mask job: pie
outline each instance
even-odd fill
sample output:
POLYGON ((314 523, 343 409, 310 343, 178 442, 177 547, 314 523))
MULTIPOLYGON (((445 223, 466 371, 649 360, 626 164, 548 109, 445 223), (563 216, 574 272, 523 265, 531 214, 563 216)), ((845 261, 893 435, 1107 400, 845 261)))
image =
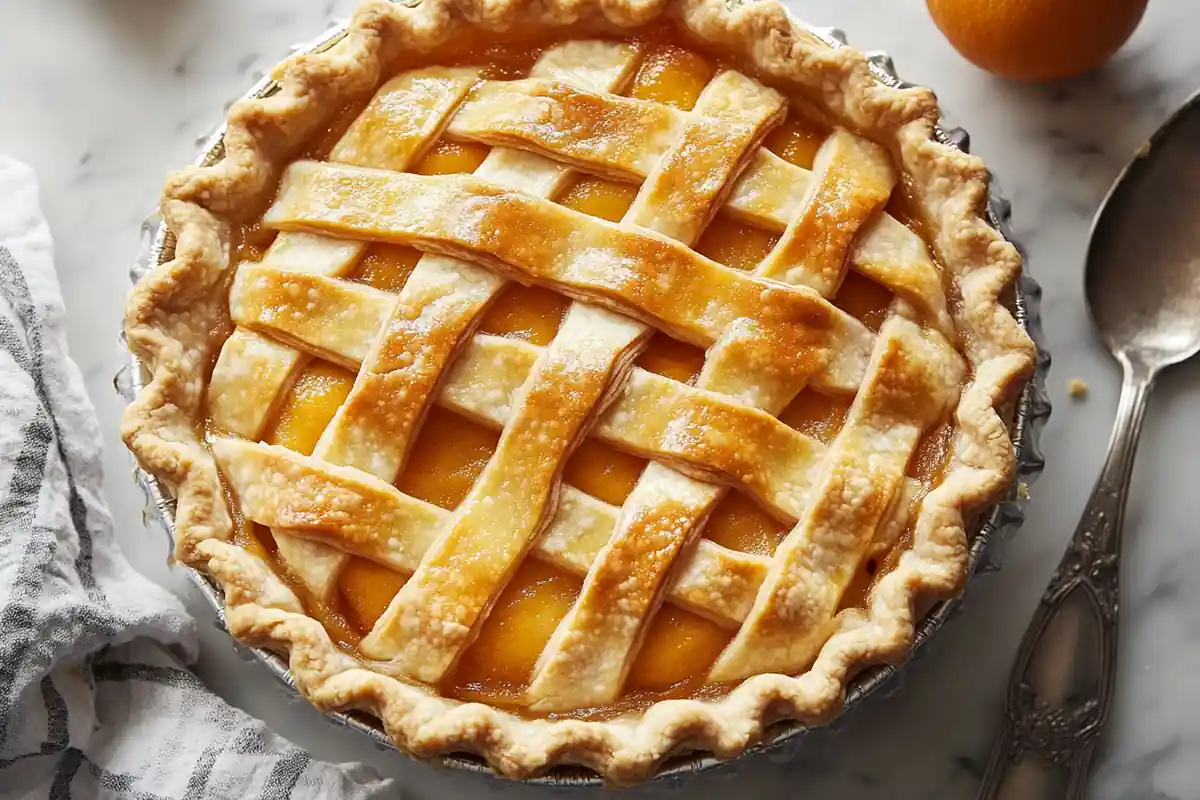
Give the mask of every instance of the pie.
POLYGON ((1005 413, 1032 370, 1034 347, 1005 305, 1021 266, 1016 250, 983 220, 988 174, 980 161, 936 140, 937 105, 930 91, 881 84, 860 52, 822 43, 772 1, 740 5, 714 0, 428 0, 410 7, 375 0, 361 6, 343 37, 277 68, 273 90, 231 108, 220 159, 171 176, 162 203, 171 256, 133 289, 126 317, 127 340, 151 379, 125 415, 124 438, 143 466, 176 492, 176 559, 209 574, 224 590, 228 628, 240 640, 287 654, 295 684, 319 709, 371 712, 401 747, 420 756, 474 751, 508 777, 530 777, 559 764, 582 764, 614 782, 638 781, 671 755, 697 749, 732 758, 781 718, 820 722, 840 712, 847 681, 868 664, 903 660, 922 612, 965 581, 969 522, 1008 490, 1015 462, 1005 413))

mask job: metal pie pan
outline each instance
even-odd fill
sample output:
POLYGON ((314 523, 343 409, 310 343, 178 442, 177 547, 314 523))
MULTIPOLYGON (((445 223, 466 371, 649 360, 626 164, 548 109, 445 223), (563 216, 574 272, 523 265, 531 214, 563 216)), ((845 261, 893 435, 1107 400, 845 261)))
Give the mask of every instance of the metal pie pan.
MULTIPOLYGON (((1035 373, 1016 403, 1010 427, 1017 456, 1016 478, 1007 496, 980 516, 982 524, 971 540, 969 552, 969 577, 999 569, 998 544, 1012 535, 1022 523, 1028 488, 1045 466, 1037 441, 1050 411, 1044 385, 1050 359, 1043 343, 1040 315, 1041 288, 1028 274, 1021 274, 1011 304, 1015 317, 1037 345, 1038 356, 1035 373)), ((150 474, 136 467, 133 474, 146 495, 145 524, 161 526, 170 540, 174 540, 175 500, 168 488, 150 474)), ((154 215, 142 225, 141 251, 129 274, 132 282, 171 258, 173 245, 160 218, 154 215)), ((896 689, 899 667, 885 665, 865 669, 846 687, 845 712, 875 692, 896 689)), ((676 779, 731 763, 704 752, 691 752, 665 761, 648 780, 676 779)), ((740 760, 795 744, 810 727, 797 721, 783 721, 768 728, 761 741, 736 759, 740 760)), ((379 748, 400 751, 375 718, 358 712, 330 712, 323 716, 366 736, 379 748)), ((556 787, 603 786, 603 782, 591 769, 564 764, 526 782, 556 787)), ((961 607, 960 597, 936 603, 917 626, 911 656, 917 656, 929 638, 961 607)), ((270 651, 234 642, 235 649, 246 659, 260 663, 300 698, 289 672, 286 659, 270 651)), ((188 567, 181 567, 214 611, 217 624, 225 628, 223 592, 208 575, 188 567)), ((1010 204, 998 192, 993 178, 986 218, 1005 238, 1021 249, 1012 236, 1010 204)), ((133 356, 115 377, 115 388, 128 403, 143 387, 147 375, 139 361, 133 356)), ((486 760, 469 753, 455 753, 428 760, 453 768, 495 776, 486 760)), ((222 159, 224 125, 200 139, 196 165, 208 165, 222 159)), ((911 85, 900 78, 889 55, 872 51, 867 55, 873 72, 880 81, 898 87, 911 85)), ((345 23, 338 23, 313 40, 293 47, 293 52, 319 52, 335 44, 345 33, 345 23)), ((934 133, 939 140, 969 153, 969 136, 962 128, 949 126, 944 119, 934 133)), ((832 47, 846 45, 845 35, 836 28, 817 28, 796 22, 832 47)), ((277 84, 265 77, 253 86, 243 98, 267 96, 277 91, 277 84)))

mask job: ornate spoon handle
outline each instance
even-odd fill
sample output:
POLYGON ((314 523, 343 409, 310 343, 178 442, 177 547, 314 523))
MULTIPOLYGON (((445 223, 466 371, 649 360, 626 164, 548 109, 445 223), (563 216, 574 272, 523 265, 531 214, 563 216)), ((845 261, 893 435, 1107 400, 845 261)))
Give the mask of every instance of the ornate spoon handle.
POLYGON ((1154 372, 1141 363, 1125 358, 1121 398, 1106 461, 1065 555, 1050 582, 1022 642, 1009 681, 1005 716, 978 798, 982 800, 1026 800, 1083 798, 1099 735, 1108 717, 1116 669, 1117 649, 1120 541, 1128 486, 1154 372))

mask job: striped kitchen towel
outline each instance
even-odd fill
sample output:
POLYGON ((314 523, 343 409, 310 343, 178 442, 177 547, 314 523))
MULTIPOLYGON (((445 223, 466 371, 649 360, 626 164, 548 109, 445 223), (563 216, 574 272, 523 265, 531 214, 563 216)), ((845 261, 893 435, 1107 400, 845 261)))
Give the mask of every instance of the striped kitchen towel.
POLYGON ((66 353, 63 304, 54 270, 50 233, 38 207, 36 182, 30 168, 0 155, 0 798, 33 797, 242 798, 368 797, 394 793, 390 782, 374 780, 365 767, 323 764, 212 694, 182 665, 198 655, 194 624, 175 597, 133 570, 115 544, 112 519, 101 495, 100 429, 78 370, 66 353))

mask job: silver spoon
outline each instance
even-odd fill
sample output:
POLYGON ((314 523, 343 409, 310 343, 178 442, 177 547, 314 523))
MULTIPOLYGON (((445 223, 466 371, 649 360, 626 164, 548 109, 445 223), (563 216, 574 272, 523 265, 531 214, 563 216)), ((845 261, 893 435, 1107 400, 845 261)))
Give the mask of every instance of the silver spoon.
POLYGON ((1083 798, 1100 734, 1109 715, 1116 669, 1120 546, 1127 492, 1149 394, 1159 370, 1200 352, 1200 96, 1198 92, 1182 105, 1119 176, 1096 217, 1087 254, 1085 291, 1092 320, 1124 373, 1118 411, 1105 463, 1066 553, 1049 584, 1020 647, 1009 682, 1005 718, 978 796, 980 800, 1083 798))

